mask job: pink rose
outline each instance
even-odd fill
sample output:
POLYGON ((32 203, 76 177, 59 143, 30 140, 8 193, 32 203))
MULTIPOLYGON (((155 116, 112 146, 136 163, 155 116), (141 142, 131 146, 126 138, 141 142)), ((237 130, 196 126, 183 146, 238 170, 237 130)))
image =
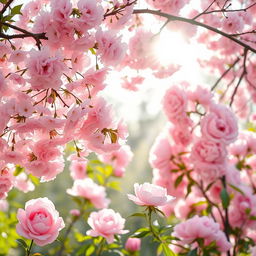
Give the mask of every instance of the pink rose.
POLYGON ((139 251, 141 246, 141 240, 138 238, 133 238, 131 237, 127 239, 125 246, 126 250, 130 251, 131 252, 139 251))
POLYGON ((137 182, 134 186, 135 194, 136 196, 129 194, 128 193, 128 198, 136 203, 136 204, 144 206, 163 206, 167 204, 172 200, 175 199, 171 196, 167 195, 167 191, 166 188, 152 184, 148 183, 146 183, 139 185, 137 182))
POLYGON ((18 209, 17 217, 19 222, 16 227, 17 233, 22 236, 28 239, 33 240, 37 245, 42 246, 52 243, 58 236, 60 230, 64 228, 65 225, 62 218, 58 216, 60 215, 55 209, 54 204, 47 198, 39 198, 37 199, 33 199, 29 201, 25 205, 25 210, 21 209, 18 209))
POLYGON ((89 178, 85 178, 84 180, 75 180, 72 188, 71 189, 67 189, 67 193, 73 196, 79 196, 89 200, 96 208, 105 208, 109 205, 110 201, 110 200, 106 198, 106 194, 105 187, 99 185, 93 182, 93 180, 89 178))
POLYGON ((91 236, 94 237, 100 236, 104 237, 107 241, 108 243, 112 243, 114 240, 114 235, 119 234, 124 234, 128 232, 128 230, 123 230, 125 222, 125 221, 124 217, 123 219, 120 214, 115 212, 111 209, 103 209, 99 211, 91 213, 88 219, 88 223, 92 229, 88 231, 87 232, 86 234, 91 236))
POLYGON ((237 139, 238 131, 237 121, 234 114, 231 111, 228 107, 221 105, 212 105, 210 109, 210 113, 208 114, 202 119, 201 124, 201 131, 204 137, 211 140, 224 143, 225 144, 229 144, 237 139))

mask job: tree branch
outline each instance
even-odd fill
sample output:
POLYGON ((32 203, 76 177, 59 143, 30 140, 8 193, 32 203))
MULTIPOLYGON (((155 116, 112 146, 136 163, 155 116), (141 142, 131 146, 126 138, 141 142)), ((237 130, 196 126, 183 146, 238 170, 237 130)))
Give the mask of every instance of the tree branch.
POLYGON ((3 7, 0 13, 2 16, 4 13, 14 0, 9 0, 3 7))
POLYGON ((137 9, 132 12, 135 14, 151 14, 156 15, 162 17, 164 17, 169 20, 174 21, 179 21, 191 24, 192 25, 193 25, 205 28, 208 30, 209 30, 223 36, 240 45, 246 49, 254 53, 256 53, 256 49, 252 48, 252 47, 236 38, 231 35, 224 32, 208 25, 197 21, 195 20, 181 17, 172 15, 167 13, 164 13, 158 10, 142 9, 137 9))

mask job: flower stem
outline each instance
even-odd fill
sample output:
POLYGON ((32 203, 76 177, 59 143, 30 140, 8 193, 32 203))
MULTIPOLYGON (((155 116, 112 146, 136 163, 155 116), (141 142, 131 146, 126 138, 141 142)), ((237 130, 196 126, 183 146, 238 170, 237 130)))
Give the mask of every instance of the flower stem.
POLYGON ((103 239, 100 241, 99 247, 96 253, 97 256, 100 256, 102 254, 104 247, 105 242, 105 238, 101 238, 103 239))
POLYGON ((33 240, 32 239, 29 247, 27 250, 27 256, 30 256, 30 253, 32 249, 33 244, 33 240))

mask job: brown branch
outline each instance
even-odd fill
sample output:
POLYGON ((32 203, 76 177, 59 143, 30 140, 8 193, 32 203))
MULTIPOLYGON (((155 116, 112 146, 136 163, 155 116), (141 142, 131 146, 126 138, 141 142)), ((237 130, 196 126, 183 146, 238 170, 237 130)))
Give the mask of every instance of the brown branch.
POLYGON ((244 56, 243 67, 243 71, 240 77, 239 76, 239 80, 232 94, 231 99, 229 106, 231 107, 233 103, 235 96, 239 87, 244 76, 246 76, 247 72, 246 65, 246 60, 248 51, 249 50, 245 48, 244 51, 244 56))
POLYGON ((4 13, 14 0, 9 0, 3 7, 0 13, 0 15, 3 15, 4 13))
POLYGON ((111 12, 108 12, 109 10, 104 14, 104 19, 109 16, 114 16, 118 14, 122 14, 121 13, 125 8, 134 4, 138 1, 137 0, 133 0, 135 1, 129 2, 129 0, 127 4, 122 6, 111 12))
POLYGON ((240 58, 238 57, 233 64, 231 64, 229 68, 222 74, 212 87, 211 90, 212 91, 216 88, 219 83, 229 72, 240 60, 240 58))
POLYGON ((133 11, 133 14, 151 14, 167 18, 168 20, 186 22, 184 23, 189 23, 189 24, 205 28, 208 30, 209 30, 225 37, 238 44, 248 50, 254 52, 252 53, 256 53, 256 49, 252 48, 252 47, 236 38, 231 35, 224 32, 208 25, 197 21, 192 19, 185 18, 173 15, 166 13, 164 13, 158 10, 142 9, 137 9, 133 11))
POLYGON ((41 41, 42 39, 47 40, 49 40, 48 39, 45 34, 46 33, 33 33, 21 28, 16 26, 9 23, 3 22, 0 21, 0 25, 2 26, 6 26, 13 29, 23 33, 24 34, 19 34, 7 35, 3 33, 0 33, 0 38, 9 39, 19 38, 23 38, 23 39, 28 37, 32 37, 36 42, 37 47, 40 49, 42 44, 41 41))

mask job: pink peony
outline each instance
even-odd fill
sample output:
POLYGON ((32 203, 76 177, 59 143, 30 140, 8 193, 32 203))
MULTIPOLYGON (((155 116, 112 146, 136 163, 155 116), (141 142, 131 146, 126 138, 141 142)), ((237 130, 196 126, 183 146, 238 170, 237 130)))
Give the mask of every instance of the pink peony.
POLYGON ((139 238, 135 238, 129 237, 126 242, 125 245, 125 249, 131 252, 139 251, 141 246, 141 240, 139 238))
POLYGON ((231 111, 228 107, 221 105, 217 105, 213 104, 210 108, 210 113, 208 114, 202 119, 201 124, 201 131, 203 136, 207 139, 212 140, 217 142, 221 142, 225 144, 229 144, 237 139, 238 131, 237 121, 234 114, 231 111))
POLYGON ((145 184, 140 185, 136 182, 134 185, 135 194, 136 196, 129 194, 128 193, 128 198, 136 203, 136 204, 144 206, 155 206, 155 207, 159 206, 163 206, 167 204, 172 200, 175 199, 171 196, 167 195, 167 191, 166 188, 152 184, 148 183, 143 183, 145 184))
POLYGON ((108 243, 112 243, 114 240, 114 235, 120 234, 124 234, 128 232, 128 230, 123 230, 125 222, 125 221, 124 217, 123 219, 120 214, 115 212, 111 209, 103 209, 99 211, 91 213, 88 219, 88 223, 92 229, 88 231, 87 232, 86 234, 91 236, 94 237, 100 236, 104 237, 107 241, 108 243))
POLYGON ((106 198, 106 194, 105 187, 95 184, 92 179, 88 178, 87 178, 83 180, 75 180, 72 188, 67 190, 67 193, 73 196, 79 196, 89 200, 95 207, 99 209, 102 208, 106 208, 110 202, 110 200, 106 198))
POLYGON ((59 215, 55 208, 54 204, 47 198, 39 198, 37 199, 33 199, 29 201, 25 204, 25 210, 21 209, 18 209, 17 217, 19 222, 16 227, 17 233, 22 236, 28 239, 33 240, 37 245, 42 246, 49 244, 55 241, 58 236, 60 230, 64 228, 65 225, 62 218, 59 215))

